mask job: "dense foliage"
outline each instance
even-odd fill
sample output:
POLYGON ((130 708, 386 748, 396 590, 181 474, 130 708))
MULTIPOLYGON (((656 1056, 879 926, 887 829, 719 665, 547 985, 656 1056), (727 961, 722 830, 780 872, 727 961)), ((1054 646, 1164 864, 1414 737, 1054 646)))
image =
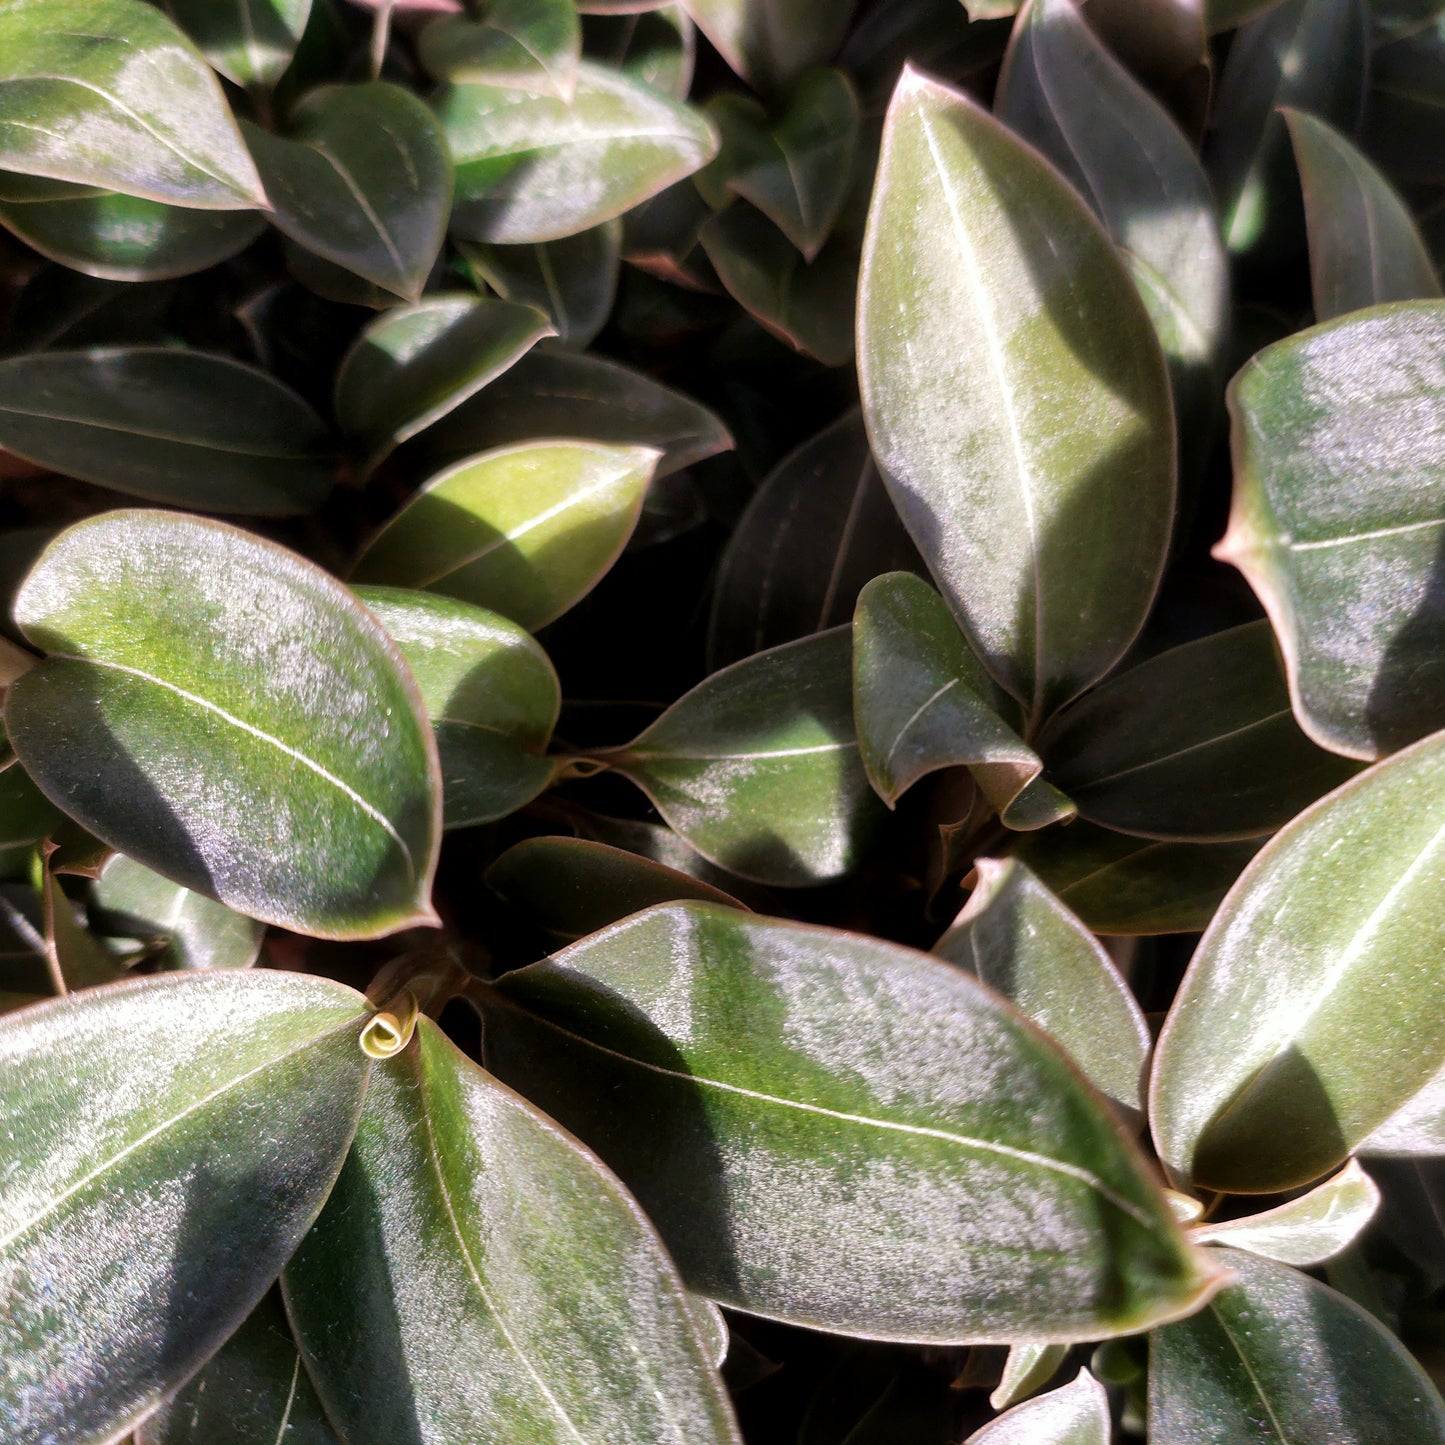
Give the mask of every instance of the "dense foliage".
POLYGON ((0 0, 0 684, 0 1433, 7 1445, 1046 1445, 1445 1445, 1445 299, 1445 0, 751 0, 0 0))

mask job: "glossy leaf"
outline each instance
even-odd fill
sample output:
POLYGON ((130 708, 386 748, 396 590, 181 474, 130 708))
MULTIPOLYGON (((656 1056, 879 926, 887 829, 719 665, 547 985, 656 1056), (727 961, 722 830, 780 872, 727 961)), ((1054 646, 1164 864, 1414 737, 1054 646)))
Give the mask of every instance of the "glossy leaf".
POLYGON ((560 685, 547 655, 524 630, 499 615, 454 599, 400 589, 375 587, 359 589, 358 595, 380 621, 408 663, 436 737, 441 764, 446 828, 472 826, 503 817, 530 801, 551 782, 555 766, 544 756, 561 704, 560 685))
POLYGON ((760 650, 850 621, 861 586, 880 573, 921 566, 874 466, 860 413, 853 410, 784 457, 760 486, 735 527, 718 567, 709 632, 709 656, 715 664, 731 662, 760 650))
POLYGON ((307 403, 269 375, 224 357, 167 348, 141 346, 31 352, 0 360, 0 447, 45 467, 136 496, 202 510, 285 516, 315 509, 332 487, 329 438, 325 425, 307 403))
POLYGON ((989 1403, 996 1411, 1006 1409, 1040 1390, 1054 1378, 1070 1350, 1068 1345, 1041 1343, 1011 1345, 998 1386, 989 1395, 989 1403))
POLYGON ((1178 1176, 1235 1192, 1272 1192, 1308 1183, 1343 1162, 1358 1144, 1428 1083, 1445 1061, 1445 1021, 1440 1018, 1436 972, 1445 930, 1445 736, 1440 733, 1372 768, 1320 802, 1275 836, 1240 878, 1202 939, 1161 1035, 1152 1085, 1151 1112, 1161 1156, 1178 1176))
POLYGON ((843 40, 854 10, 854 0, 682 0, 685 9, 734 71, 760 91, 784 90, 807 69, 830 59, 843 40))
POLYGON ((554 619, 587 593, 614 563, 632 533, 659 454, 646 447, 611 447, 587 442, 543 441, 488 452, 434 476, 371 543, 355 570, 356 581, 429 589, 497 612, 531 631, 554 619))
POLYGON ((312 0, 166 0, 166 8, 219 72, 241 87, 273 87, 289 66, 304 33, 312 8, 312 0))
POLYGON ((1176 1445, 1203 1445, 1222 1440, 1258 1445, 1284 1440, 1337 1442, 1341 1445, 1435 1445, 1445 1434, 1445 1408, 1435 1387, 1398 1341, 1363 1309, 1335 1291, 1291 1269, 1227 1249, 1219 1255, 1238 1280, 1193 1317, 1156 1332, 1150 1339, 1149 1418, 1151 1435, 1176 1445))
POLYGON ((706 1357, 680 1281, 647 1220, 598 1161, 545 1117, 467 1060, 425 1017, 410 1046, 375 1070, 355 1145, 322 1216, 285 1271, 287 1306, 318 1394, 349 1445, 451 1445, 459 1441, 525 1440, 543 1445, 612 1438, 647 1445, 708 1445, 739 1440, 723 1391, 706 1357))
POLYGON ((1354 765, 1317 747, 1300 730, 1293 716, 1284 673, 1269 624, 1261 620, 1170 649, 1108 681, 1060 715, 1040 741, 1050 779, 1074 801, 1085 818, 1116 830, 1164 840, 1227 841, 1270 833, 1357 771, 1354 765))
POLYGON ((1195 1226, 1190 1233, 1196 1242, 1226 1245, 1286 1264, 1305 1267, 1321 1263, 1348 1247, 1372 1220, 1380 1203, 1380 1189, 1353 1159, 1341 1172, 1306 1194, 1262 1213, 1221 1222, 1195 1226))
POLYGON ((437 468, 481 452, 541 437, 572 436, 602 444, 656 448, 662 452, 656 476, 663 477, 734 446, 724 423, 693 399, 658 383, 644 374, 601 357, 576 355, 549 347, 528 354, 487 387, 486 394, 460 406, 421 437, 416 445, 437 468))
POLYGON ((646 792, 667 823, 704 857, 741 877, 777 886, 806 886, 844 875, 857 864, 876 817, 876 805, 859 757, 850 702, 850 628, 838 628, 757 654, 711 675, 680 699, 624 749, 602 756, 646 792))
POLYGON ((248 124, 244 132, 271 201, 270 219, 287 237, 313 253, 406 300, 417 302, 443 243, 452 195, 452 168, 444 137, 429 109, 410 92, 387 82, 330 86, 310 92, 293 111, 285 138, 248 124))
POLYGON ((491 0, 477 18, 461 15, 440 17, 423 29, 418 42, 418 56, 435 80, 534 90, 570 101, 575 93, 580 52, 580 24, 572 0, 491 0))
POLYGON ((1194 1307, 1213 1284, 1206 1259, 1187 1250, 1142 1162, 1107 1111, 1042 1035, 960 969, 867 937, 769 920, 699 903, 652 909, 504 978, 480 995, 489 1065, 597 1149, 639 1198, 693 1287, 724 1304, 795 1323, 878 1338, 1007 1342, 1036 1336, 1042 1324, 1060 1340, 1132 1331, 1194 1307))
POLYGON ((1050 787, 1030 793, 1043 765, 1006 719, 1017 714, 1014 704, 997 689, 938 594, 922 580, 908 573, 890 573, 871 581, 860 591, 854 626, 854 704, 863 762, 874 788, 890 806, 918 779, 941 768, 966 764, 989 802, 1009 826, 1036 827, 1074 815, 1072 804, 1050 787))
POLYGON ((278 1295, 271 1291, 199 1374, 141 1426, 136 1445, 273 1445, 343 1445, 329 1423, 304 1368, 278 1295))
POLYGON ((1141 1110, 1143 1077, 1152 1040, 1143 1015, 1112 960, 1081 923, 1019 860, 978 859, 976 863, 977 883, 964 909, 932 951, 969 971, 1008 1000, 1062 1047, 1097 1088, 1128 1110, 1141 1110))
POLYGON ((556 240, 608 221, 705 164, 716 150, 716 136, 700 113, 607 69, 584 61, 579 65, 576 92, 569 103, 551 95, 498 86, 451 84, 434 101, 456 163, 456 204, 452 227, 465 239, 503 244, 556 240))
POLYGON ((1445 589, 1442 585, 1442 529, 1445 525, 1445 473, 1440 466, 1440 438, 1445 435, 1445 380, 1438 363, 1445 337, 1445 302, 1417 302, 1370 309, 1297 334, 1260 352, 1230 384, 1236 486, 1228 531, 1215 554, 1241 569, 1269 613, 1283 651, 1295 713, 1302 728, 1322 746, 1355 758, 1376 758, 1444 724, 1445 589))
POLYGON ((1153 598, 1172 521, 1174 484, 1171 404, 1164 364, 1141 300, 1107 238, 1079 199, 1031 150, 963 95, 909 70, 900 82, 889 111, 866 241, 859 307, 859 362, 864 411, 877 460, 902 516, 943 592, 991 673, 1025 703, 1030 729, 1111 667, 1134 637, 1153 598))
POLYGON ((1107 1391, 1087 1370, 1081 1370, 1071 1383, 1015 1407, 968 1437, 964 1445, 1110 1445, 1112 1418, 1107 1391))
POLYGON ((0 1318, 0 1424, 8 1440, 113 1440, 197 1369, 253 1309, 321 1208, 350 1145, 370 1067, 357 1041, 367 1011, 361 996, 329 980, 267 971, 163 977, 119 984, 0 1018, 0 1123, 8 1142, 0 1208, 0 1273, 8 1302, 0 1318))
POLYGON ((655 904, 692 899, 741 908, 742 904, 722 890, 661 863, 614 846, 584 838, 548 836, 527 839, 509 848, 487 869, 487 885, 554 936, 570 943, 655 904))
POLYGON ((367 325, 342 361, 335 385, 335 411, 342 430, 367 446, 372 467, 400 443, 421 432, 501 375, 542 338, 554 334, 544 315, 532 308, 500 300, 462 295, 431 296, 417 305, 388 311, 367 325))
POLYGON ((5 719, 17 755, 40 787, 91 833, 167 877, 262 921, 323 937, 372 937, 434 920, 428 898, 439 838, 440 790, 434 745, 416 690, 400 656, 374 619, 334 579, 294 554, 230 526, 172 513, 115 510, 68 528, 49 546, 19 592, 14 616, 31 642, 54 655, 11 685, 5 719))
POLYGON ((265 195, 218 83, 202 56, 168 18, 142 0, 65 0, 64 23, 57 23, 56 0, 8 0, 0 9, 0 169, 76 183, 198 209, 226 210, 265 207, 265 195))

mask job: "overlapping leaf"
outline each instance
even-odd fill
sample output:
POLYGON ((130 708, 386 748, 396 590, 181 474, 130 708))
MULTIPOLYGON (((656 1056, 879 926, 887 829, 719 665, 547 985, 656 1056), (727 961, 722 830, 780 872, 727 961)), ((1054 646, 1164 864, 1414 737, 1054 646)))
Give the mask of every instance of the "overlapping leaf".
POLYGON ((1107 1390, 1086 1370, 1082 1370, 1071 1383, 1015 1407, 968 1437, 964 1445, 1110 1445, 1112 1419, 1107 1390))
POLYGON ((418 41, 419 59, 435 79, 541 91, 570 102, 575 91, 580 53, 580 24, 572 0, 491 0, 479 16, 445 16, 434 21, 423 30, 418 41))
POLYGON ((734 70, 755 87, 765 91, 783 89, 810 67, 829 60, 844 38, 854 7, 854 0, 739 0, 682 0, 685 9, 734 70))
POLYGON ((167 0, 166 7, 218 71, 242 87, 267 87, 275 85, 290 64, 305 31, 312 9, 312 0, 167 0))

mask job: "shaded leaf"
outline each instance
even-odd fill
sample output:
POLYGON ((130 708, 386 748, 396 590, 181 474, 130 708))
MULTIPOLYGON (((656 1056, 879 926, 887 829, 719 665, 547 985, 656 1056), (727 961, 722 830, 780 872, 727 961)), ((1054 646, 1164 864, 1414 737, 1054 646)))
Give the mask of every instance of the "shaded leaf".
POLYGON ((355 581, 428 589, 495 611, 532 631, 557 617, 588 592, 616 561, 633 530, 659 454, 647 447, 611 447, 588 442, 543 441, 499 449, 468 460, 433 477, 373 540, 355 569, 355 581))
POLYGON ((580 24, 572 0, 490 0, 476 19, 466 15, 443 16, 428 24, 418 39, 418 57, 433 79, 539 91, 570 102, 575 92, 581 44, 580 24))
POLYGON ((373 937, 434 920, 428 898, 439 839, 440 792, 434 743, 412 681, 399 654, 371 615, 338 583, 308 561, 236 528, 179 514, 114 510, 68 528, 46 550, 16 597, 15 617, 28 639, 54 655, 11 685, 5 721, 19 759, 42 789, 90 832, 164 876, 261 920, 322 937, 373 937))
POLYGON ((1205 7, 1206 26, 1211 35, 1236 28, 1277 5, 1281 0, 1206 0, 1205 7))
POLYGON ((360 995, 326 979, 259 970, 167 976, 124 983, 6 1015, 0 1022, 0 1123, 8 1142, 4 1184, 0 1191, 0 1271, 8 1306, 0 1315, 0 1423, 8 1440, 113 1440, 197 1369, 250 1313, 318 1213, 351 1143, 370 1067, 357 1042, 367 1009, 360 995))
POLYGON ((1179 1177, 1235 1192, 1273 1192, 1307 1183, 1341 1164, 1367 1136, 1428 1083, 1445 1062, 1445 1019, 1440 1018, 1436 972, 1445 931, 1445 736, 1439 733, 1365 772, 1318 803, 1275 836, 1240 878, 1202 939, 1161 1034, 1151 1089, 1151 1115, 1161 1156, 1179 1177))
POLYGON ((1107 671, 1132 641, 1153 599, 1173 517, 1173 447, 1170 397, 1163 359, 1138 294, 1105 235, 1075 193, 1025 145, 963 95, 908 70, 890 107, 866 240, 859 308, 859 364, 864 410, 878 463, 906 525, 987 668, 1026 705, 1030 734, 1048 714, 1107 671))
POLYGON ((1214 1286, 1205 1258, 1187 1249, 1143 1163, 1106 1109, 1041 1034, 961 970, 891 944, 694 903, 651 909, 481 991, 488 1063, 597 1149, 640 1199, 694 1289, 752 1313, 875 1338, 1006 1342, 1036 1336, 1042 1323, 1061 1339, 1125 1333, 1193 1307, 1214 1286))
POLYGON ((122 966, 89 931, 76 906, 62 890, 53 870, 42 863, 40 886, 42 897, 47 956, 55 994, 64 995, 118 981, 123 975, 122 966))
POLYGON ((824 1376, 811 1399, 796 1445, 894 1445, 905 1440, 910 1445, 955 1445, 954 1402, 950 1388, 938 1374, 914 1360, 900 1363, 896 1354, 882 1357, 849 1352, 824 1376))
POLYGON ((283 1283, 289 1312, 316 1389, 349 1445, 448 1445, 465 1440, 525 1440, 542 1445, 612 1438, 647 1445, 701 1445, 738 1440, 726 1398, 706 1356, 681 1283, 648 1222, 599 1162, 546 1118, 465 1058, 425 1017, 410 1046, 375 1070, 355 1144, 323 1214, 286 1269, 283 1283))
POLYGON ((1372 57, 1370 89, 1362 140, 1369 155, 1397 180, 1439 185, 1445 180, 1445 76, 1441 65, 1445 57, 1445 36, 1438 24, 1379 47, 1372 57))
POLYGON ((806 69, 829 60, 845 38, 854 7, 854 0, 681 0, 685 10, 737 74, 761 91, 786 90, 806 69))
POLYGON ((1107 1391, 1087 1370, 1081 1370, 1071 1383, 1015 1407, 968 1437, 964 1445, 1110 1445, 1112 1418, 1107 1391))
POLYGON ((445 827, 473 826, 500 818, 529 802, 553 780, 554 766, 544 755, 560 709, 560 683, 545 652, 525 631, 501 616, 463 602, 426 593, 381 587, 362 587, 357 594, 380 621, 407 661, 436 736, 443 783, 445 827))
POLYGON ((64 815, 38 788, 25 770, 13 756, 0 772, 0 848, 10 848, 20 845, 33 846, 50 836, 64 819, 64 815))
POLYGON ((0 360, 0 446, 39 465, 136 496, 200 510, 287 516, 316 509, 331 488, 330 437, 323 422, 302 398, 264 372, 220 356, 160 347, 114 347, 28 353, 0 360))
POLYGON ((1069 1346, 1060 1344, 1029 1343, 1011 1345, 998 1386, 989 1395, 989 1403, 996 1410, 1004 1410, 1042 1389, 1057 1373, 1069 1351, 1069 1346))
POLYGON ((630 77, 676 100, 685 100, 691 87, 696 55, 696 28, 680 3, 664 3, 643 12, 587 15, 582 24, 586 52, 605 61, 630 77))
POLYGON ((1212 87, 1212 57, 1206 20, 1207 0, 1176 0, 1161 6, 1150 0, 1088 0, 1088 24, 1133 74, 1164 103, 1190 137, 1198 137, 1204 129, 1212 87))
POLYGON ((219 72, 241 87, 273 87, 291 62, 308 24, 313 0, 166 0, 166 8, 219 72))

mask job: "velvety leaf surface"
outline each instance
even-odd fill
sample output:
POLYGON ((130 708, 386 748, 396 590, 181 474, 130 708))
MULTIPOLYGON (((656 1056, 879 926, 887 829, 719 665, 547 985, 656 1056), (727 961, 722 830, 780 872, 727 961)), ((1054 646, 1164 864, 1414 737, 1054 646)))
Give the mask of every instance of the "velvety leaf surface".
POLYGON ((1071 1383, 1015 1407, 967 1438, 966 1445, 1109 1445, 1111 1438, 1111 1413, 1107 1391, 1087 1370, 1082 1370, 1071 1383))
POLYGON ((1142 1162, 1107 1111, 1045 1038, 960 969, 862 936, 763 919, 702 903, 654 908, 504 978, 481 994, 488 1064, 597 1149, 636 1194, 693 1287, 724 1304, 796 1323, 883 1339, 1009 1341, 1048 1332, 1061 1340, 1128 1332, 1193 1307, 1211 1284, 1206 1261, 1187 1250, 1142 1162))
POLYGON ((729 1407, 693 1322, 681 1283, 647 1220, 598 1161, 545 1117, 465 1058, 425 1017, 409 1047, 376 1068, 354 1148, 320 1219, 285 1271, 284 1288, 290 1315, 318 1393, 350 1445, 431 1445, 624 1441, 645 1445, 710 1445, 738 1440, 729 1407))
POLYGON ((1394 188, 1355 145, 1331 125, 1300 110, 1286 110, 1285 116, 1300 176, 1305 205, 1315 317, 1321 322, 1379 303, 1441 296, 1440 278, 1412 215, 1394 188))
POLYGON ((1445 724, 1445 597, 1442 537, 1445 526, 1445 471, 1440 464, 1445 435, 1445 303, 1423 301, 1369 309, 1299 333, 1260 352, 1230 384, 1235 483, 1229 530, 1215 554, 1242 570, 1268 611, 1284 653, 1294 708, 1301 727, 1321 745, 1350 757, 1374 759, 1445 724))
POLYGON ((575 92, 581 41, 579 18, 571 0, 492 0, 477 18, 461 15, 441 17, 427 26, 418 39, 418 56, 430 74, 439 81, 462 82, 540 91, 570 102, 575 92))
POLYGON ((1357 770, 1355 765, 1314 745, 1301 731, 1293 716, 1285 677, 1269 623, 1261 620, 1175 647, 1102 684, 1059 716, 1040 741, 1050 779, 1074 801, 1085 818, 1119 831, 1173 840, 1228 841, 1272 832, 1357 770))
POLYGON ((270 197, 273 223, 297 244, 406 300, 417 302, 443 242, 452 198, 452 168, 446 142, 431 111, 415 95, 392 83, 375 82, 327 87, 309 93, 292 113, 285 138, 248 124, 244 134, 270 197))
POLYGON ((589 591, 613 564, 633 530, 659 454, 646 447, 614 447, 586 442, 545 441, 504 448, 478 456, 434 477, 373 540, 356 568, 356 580, 433 590, 495 611, 532 631, 556 617, 589 591))
POLYGON ((1150 1109, 1161 1156, 1180 1177, 1237 1192, 1271 1192, 1307 1183, 1343 1162, 1359 1143, 1430 1081, 1445 1060, 1445 1024, 1437 1005, 1445 922, 1445 734, 1438 734, 1370 769, 1304 813, 1271 841, 1238 881, 1202 940, 1159 1039, 1150 1109))
POLYGON ((303 399, 267 374, 224 357, 162 347, 126 346, 26 353, 0 360, 0 446, 42 466, 136 496, 202 510, 279 516, 309 511, 320 505, 333 483, 326 426, 303 399))
POLYGON ((807 886, 846 874, 859 860, 877 808, 859 756, 852 715, 850 629, 845 627, 773 648, 717 672, 691 690, 624 749, 602 756, 646 792, 667 823, 704 857, 742 878, 783 886, 807 886))
POLYGON ((267 87, 275 85, 291 62, 311 14, 313 0, 165 0, 167 9, 218 71, 241 87, 267 87))
POLYGON ((716 135, 699 112, 586 60, 579 65, 575 92, 569 103, 549 94, 501 86, 456 84, 446 87, 434 102, 456 163, 455 231, 466 239, 497 243, 523 243, 559 239, 609 220, 706 164, 716 150, 716 135))
POLYGON ((934 947, 933 953, 963 967, 1004 997, 1055 1040, 1097 1088, 1128 1110, 1141 1111, 1143 1078, 1152 1038, 1138 1005, 1108 955, 1076 917, 1019 860, 978 859, 977 884, 962 912, 934 947))
POLYGON ((330 1425, 302 1363, 277 1292, 269 1292, 234 1335, 194 1378, 140 1428, 136 1445, 276 1445, 343 1445, 330 1425))
POLYGON ((1157 1331, 1150 1340, 1149 1419, 1151 1435, 1178 1445, 1273 1445, 1280 1441, 1329 1441, 1335 1445, 1436 1445, 1445 1435, 1445 1406, 1431 1381, 1393 1336, 1352 1300, 1290 1268, 1224 1249, 1219 1256, 1238 1279, 1192 1318, 1157 1331))
POLYGON ((890 107, 868 229, 859 305, 859 367, 864 409, 876 457, 902 516, 943 592, 992 674, 1025 703, 1031 727, 1110 668, 1136 634, 1155 592, 1173 514, 1173 430, 1167 374, 1143 303, 1108 240, 1076 194, 1025 145, 964 96, 909 69, 890 107))
POLYGON ((554 769, 544 754, 560 709, 560 684, 547 656, 529 634, 500 615, 451 598, 393 588, 359 588, 358 595, 380 621, 407 661, 436 736, 441 765, 445 827, 471 826, 499 819, 530 801, 551 782, 554 769))
POLYGON ((79 183, 199 209, 247 209, 266 205, 263 190, 217 81, 201 55, 168 18, 141 0, 63 0, 63 23, 55 0, 8 0, 0 9, 0 169, 79 183))
POLYGON ((360 995, 327 979, 256 971, 161 977, 125 983, 7 1015, 0 1022, 0 1125, 8 1141, 0 1207, 0 1269, 7 1305, 0 1317, 0 1424, 8 1441, 101 1442, 113 1439, 206 1361, 255 1306, 321 1208, 351 1142, 370 1066, 357 1041, 366 1010, 360 995))
POLYGON ((681 0, 685 10, 737 74, 761 91, 783 90, 810 67, 829 60, 844 38, 854 9, 854 0, 681 0))
POLYGON ((440 790, 434 743, 406 665, 376 621, 339 583, 297 555, 230 526, 169 513, 116 510, 70 527, 48 547, 16 598, 15 617, 29 640, 53 655, 11 685, 5 718, 16 753, 41 788, 95 835, 167 877, 260 920, 325 937, 371 937, 433 920, 428 897, 439 839, 440 790))
POLYGON ((531 307, 500 300, 462 295, 431 296, 413 306, 389 310, 367 325, 341 363, 335 386, 335 414, 343 431, 366 445, 372 467, 397 445, 427 428, 503 373, 542 338, 554 334, 544 315, 531 307))

